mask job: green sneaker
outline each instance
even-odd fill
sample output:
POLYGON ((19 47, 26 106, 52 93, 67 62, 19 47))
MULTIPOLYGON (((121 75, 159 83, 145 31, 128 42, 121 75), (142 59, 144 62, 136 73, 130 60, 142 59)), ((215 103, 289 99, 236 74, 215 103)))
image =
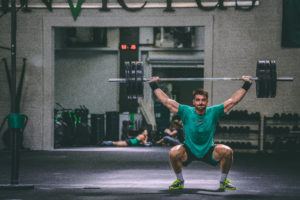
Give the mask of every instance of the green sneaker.
POLYGON ((180 181, 178 178, 177 181, 176 179, 170 187, 169 185, 169 189, 171 190, 175 190, 182 189, 184 188, 184 181, 180 181))
POLYGON ((236 190, 236 186, 235 188, 230 182, 231 180, 230 179, 226 179, 224 182, 220 182, 220 185, 219 190, 225 191, 226 190, 236 190))

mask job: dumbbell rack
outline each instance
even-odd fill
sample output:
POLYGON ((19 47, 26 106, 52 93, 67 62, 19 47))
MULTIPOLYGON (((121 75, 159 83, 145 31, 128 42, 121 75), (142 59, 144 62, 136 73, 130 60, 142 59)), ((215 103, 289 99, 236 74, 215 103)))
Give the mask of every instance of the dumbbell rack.
POLYGON ((260 146, 261 120, 259 114, 259 118, 251 119, 247 117, 241 117, 240 119, 228 117, 220 119, 218 126, 215 133, 214 140, 215 144, 221 143, 229 146, 236 152, 240 152, 255 153, 260 150, 260 146))
MULTIPOLYGON (((264 143, 264 152, 270 153, 293 152, 299 152, 300 142, 300 118, 298 117, 294 118, 270 117, 264 117, 264 135, 263 139, 264 143)), ((287 116, 289 115, 284 115, 287 116)))

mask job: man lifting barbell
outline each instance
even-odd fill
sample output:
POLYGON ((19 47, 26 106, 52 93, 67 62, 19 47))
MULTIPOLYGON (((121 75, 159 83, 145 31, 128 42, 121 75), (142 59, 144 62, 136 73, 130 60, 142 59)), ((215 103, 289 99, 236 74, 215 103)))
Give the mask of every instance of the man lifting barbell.
POLYGON ((157 83, 160 79, 157 77, 152 77, 149 84, 159 101, 168 108, 171 112, 180 116, 184 124, 185 140, 184 145, 178 145, 172 148, 169 153, 170 162, 177 178, 169 188, 170 190, 183 189, 184 187, 184 181, 182 173, 182 166, 186 166, 195 160, 203 161, 214 166, 220 163, 221 172, 220 185, 219 189, 223 191, 226 190, 234 190, 237 188, 232 185, 227 177, 233 161, 233 150, 228 146, 221 144, 214 144, 213 137, 219 118, 225 114, 242 100, 252 83, 250 76, 243 76, 244 85, 227 100, 223 103, 215 106, 207 107, 208 101, 208 92, 203 89, 195 90, 193 94, 193 107, 181 104, 171 99, 159 88, 157 83))
POLYGON ((184 181, 182 175, 182 166, 186 166, 194 160, 200 160, 215 165, 220 163, 222 175, 220 181, 220 190, 235 190, 235 186, 232 186, 227 176, 231 166, 233 158, 233 152, 231 148, 222 144, 214 145, 213 140, 213 136, 219 117, 226 113, 242 99, 254 80, 256 83, 256 96, 259 98, 274 98, 276 95, 277 81, 293 81, 293 77, 277 77, 276 68, 276 62, 273 60, 257 60, 256 77, 247 76, 240 78, 221 77, 195 78, 163 78, 153 77, 149 79, 143 77, 143 62, 125 62, 125 78, 111 78, 108 82, 115 82, 126 83, 127 88, 128 99, 136 99, 143 96, 143 82, 150 81, 150 85, 158 99, 168 108, 174 113, 181 117, 184 125, 184 131, 186 136, 184 145, 177 145, 170 150, 170 160, 174 171, 178 179, 170 186, 170 189, 182 189, 184 186, 184 181), (183 105, 169 98, 157 85, 157 81, 235 81, 242 80, 245 82, 242 88, 237 91, 232 97, 221 104, 207 108, 208 98, 208 93, 204 90, 195 90, 193 101, 194 107, 183 105))

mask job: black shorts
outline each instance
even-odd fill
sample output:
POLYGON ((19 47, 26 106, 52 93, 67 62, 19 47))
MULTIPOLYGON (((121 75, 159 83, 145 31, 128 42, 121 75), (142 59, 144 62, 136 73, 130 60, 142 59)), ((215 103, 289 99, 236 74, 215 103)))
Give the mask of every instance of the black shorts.
POLYGON ((183 145, 183 146, 185 149, 187 153, 187 160, 182 163, 184 167, 185 166, 188 166, 191 162, 195 160, 202 161, 206 163, 211 165, 215 166, 221 161, 217 161, 213 159, 213 152, 216 145, 214 144, 204 156, 203 158, 199 158, 194 155, 186 144, 183 145))
POLYGON ((132 144, 130 140, 131 139, 125 139, 125 143, 126 142, 128 146, 131 146, 132 144))
POLYGON ((133 139, 125 139, 125 141, 128 145, 129 146, 138 146, 140 142, 135 138, 133 139))

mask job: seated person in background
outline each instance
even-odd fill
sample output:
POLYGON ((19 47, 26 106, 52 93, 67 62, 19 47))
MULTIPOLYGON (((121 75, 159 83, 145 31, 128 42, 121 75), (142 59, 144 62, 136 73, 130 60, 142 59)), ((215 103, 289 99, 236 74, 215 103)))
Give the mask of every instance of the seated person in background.
POLYGON ((184 140, 184 137, 183 124, 179 117, 178 116, 174 116, 172 119, 171 124, 171 128, 169 129, 165 129, 164 132, 166 134, 163 138, 156 142, 156 144, 160 144, 164 145, 169 144, 167 145, 173 146, 183 144, 184 140))
POLYGON ((149 143, 147 142, 148 138, 148 133, 147 129, 144 129, 142 133, 139 134, 139 135, 132 139, 126 139, 123 141, 105 141, 102 143, 104 147, 105 146, 116 146, 120 147, 135 146, 139 146, 141 144, 145 146, 149 146, 149 143))

